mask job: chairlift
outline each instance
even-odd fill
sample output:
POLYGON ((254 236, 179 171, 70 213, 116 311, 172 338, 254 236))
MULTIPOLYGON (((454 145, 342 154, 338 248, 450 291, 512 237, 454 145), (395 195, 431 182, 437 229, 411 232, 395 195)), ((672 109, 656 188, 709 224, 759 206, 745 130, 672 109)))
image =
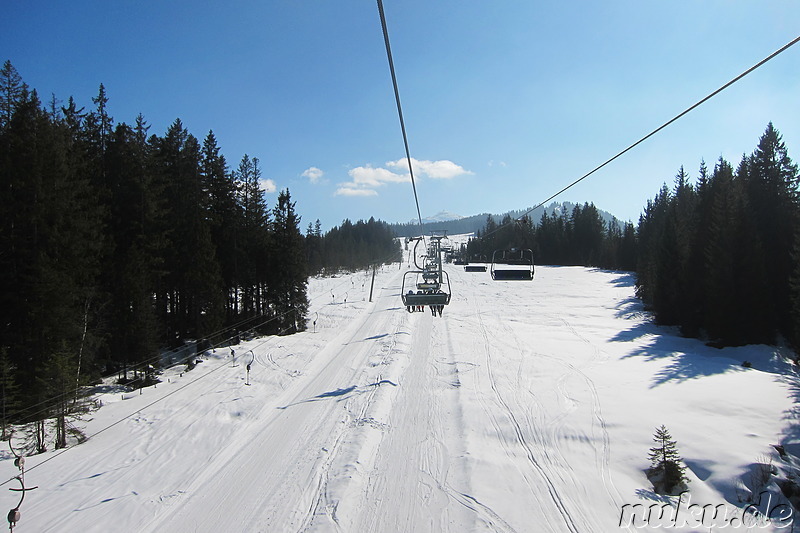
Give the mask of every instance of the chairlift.
POLYGON ((496 281, 511 280, 516 280, 529 281, 533 280, 534 274, 533 254, 531 249, 520 249, 513 248, 504 250, 497 250, 493 252, 490 270, 492 279, 496 281))
POLYGON ((441 267, 441 240, 445 236, 433 235, 425 257, 424 267, 420 267, 417 262, 416 247, 419 243, 415 244, 414 257, 414 262, 417 269, 408 271, 404 274, 401 289, 401 297, 403 304, 409 312, 421 310, 428 305, 435 316, 437 312, 440 316, 445 305, 449 304, 451 295, 449 276, 441 267))
POLYGON ((416 292, 412 289, 406 289, 413 284, 409 282, 410 276, 415 276, 422 275, 424 271, 408 271, 404 275, 401 293, 403 304, 407 307, 438 305, 448 305, 451 297, 449 277, 446 271, 442 271, 443 277, 443 283, 436 282, 431 284, 417 283, 414 284, 417 288, 416 292))

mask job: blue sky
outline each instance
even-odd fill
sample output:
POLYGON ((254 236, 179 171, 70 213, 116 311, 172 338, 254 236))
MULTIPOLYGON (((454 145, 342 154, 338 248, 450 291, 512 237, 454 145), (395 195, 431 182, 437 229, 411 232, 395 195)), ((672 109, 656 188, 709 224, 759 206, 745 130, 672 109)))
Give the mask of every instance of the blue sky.
MULTIPOLYGON (((537 204, 799 35, 800 3, 792 0, 772 1, 705 0, 572 2, 384 0, 412 158, 417 159, 418 189, 423 217, 445 210, 462 215, 518 209, 537 204)), ((404 151, 375 0, 209 1, 30 1, 6 4, 0 42, 0 60, 9 59, 42 99, 72 97, 87 109, 103 82, 114 121, 131 123, 142 112, 154 133, 162 134, 177 117, 200 140, 212 129, 231 167, 246 153, 260 159, 264 176, 275 189, 289 188, 305 223, 319 218, 326 229, 344 220, 374 217, 394 222, 416 218, 413 195, 403 167, 404 151)), ((556 199, 575 202, 591 201, 622 219, 636 221, 647 200, 684 165, 694 178, 702 158, 711 166, 721 155, 735 164, 754 149, 769 120, 780 130, 793 158, 800 161, 800 43, 648 141, 556 199)), ((272 206, 278 193, 268 192, 272 206)))

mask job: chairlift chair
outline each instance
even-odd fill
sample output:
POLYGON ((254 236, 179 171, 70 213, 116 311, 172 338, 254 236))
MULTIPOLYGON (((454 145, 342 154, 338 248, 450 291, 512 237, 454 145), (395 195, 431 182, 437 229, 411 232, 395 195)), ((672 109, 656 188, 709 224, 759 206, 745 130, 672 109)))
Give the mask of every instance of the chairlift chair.
POLYGON ((424 271, 409 271, 404 274, 401 291, 401 295, 403 303, 406 307, 438 305, 448 305, 451 297, 449 277, 446 271, 442 271, 443 277, 443 283, 431 283, 428 288, 424 288, 426 285, 422 283, 408 283, 410 276, 418 276, 424 274, 424 271), (407 289, 410 285, 418 288, 417 293, 412 289, 407 289))
POLYGON ((441 267, 441 239, 445 237, 433 235, 426 254, 422 256, 424 262, 422 268, 417 262, 416 247, 420 241, 415 244, 414 259, 417 270, 410 270, 404 274, 401 289, 401 296, 403 304, 409 311, 428 306, 435 315, 437 311, 440 316, 445 305, 449 304, 451 295, 449 276, 441 267))
POLYGON ((516 280, 529 281, 533 280, 534 274, 533 254, 531 249, 513 249, 497 250, 493 252, 490 270, 492 279, 496 281, 511 280, 516 280), (502 266, 498 267, 499 262, 502 266))

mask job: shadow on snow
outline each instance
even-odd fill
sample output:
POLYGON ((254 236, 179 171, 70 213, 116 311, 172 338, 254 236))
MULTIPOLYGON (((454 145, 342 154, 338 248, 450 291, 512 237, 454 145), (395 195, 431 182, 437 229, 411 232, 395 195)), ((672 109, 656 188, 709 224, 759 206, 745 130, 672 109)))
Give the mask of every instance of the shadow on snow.
POLYGON ((319 394, 310 398, 292 403, 285 406, 279 406, 278 409, 284 409, 301 404, 326 400, 333 398, 338 398, 337 402, 348 398, 356 394, 361 394, 367 392, 372 387, 377 387, 386 384, 397 386, 397 384, 387 379, 382 379, 382 380, 360 387, 353 385, 349 387, 340 388, 319 394))

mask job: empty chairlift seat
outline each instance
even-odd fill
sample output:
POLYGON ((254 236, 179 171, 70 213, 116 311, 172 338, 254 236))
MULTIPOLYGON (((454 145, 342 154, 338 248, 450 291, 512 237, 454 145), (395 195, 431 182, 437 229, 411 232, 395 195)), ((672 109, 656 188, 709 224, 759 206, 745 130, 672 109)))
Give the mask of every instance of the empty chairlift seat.
POLYGON ((506 250, 496 250, 493 254, 490 269, 492 279, 496 281, 513 280, 529 281, 533 280, 534 274, 533 251, 529 249, 517 249, 513 248, 506 250))
POLYGON ((487 271, 487 267, 484 263, 480 265, 466 265, 463 269, 467 272, 485 272, 487 271))

